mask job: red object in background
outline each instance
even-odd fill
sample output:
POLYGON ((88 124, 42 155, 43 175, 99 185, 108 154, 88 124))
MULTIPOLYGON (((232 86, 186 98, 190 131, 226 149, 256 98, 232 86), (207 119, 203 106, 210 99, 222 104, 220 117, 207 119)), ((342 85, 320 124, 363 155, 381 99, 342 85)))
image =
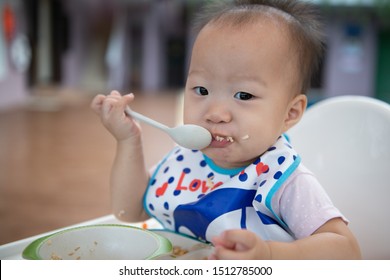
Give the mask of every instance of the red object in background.
POLYGON ((3 25, 4 31, 4 35, 8 43, 9 42, 10 42, 13 37, 15 33, 15 28, 16 22, 15 15, 10 5, 6 3, 3 7, 2 16, 3 25))

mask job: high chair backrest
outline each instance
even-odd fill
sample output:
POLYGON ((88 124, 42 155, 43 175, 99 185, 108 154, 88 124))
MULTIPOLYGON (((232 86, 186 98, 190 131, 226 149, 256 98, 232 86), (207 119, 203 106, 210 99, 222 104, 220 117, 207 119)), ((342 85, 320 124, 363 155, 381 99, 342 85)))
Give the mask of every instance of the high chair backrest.
POLYGON ((301 155, 303 164, 315 174, 335 204, 350 221, 350 227, 359 241, 364 259, 390 259, 390 104, 369 97, 355 96, 341 96, 327 99, 319 102, 308 108, 303 117, 301 122, 287 132, 291 142, 297 152, 301 155))

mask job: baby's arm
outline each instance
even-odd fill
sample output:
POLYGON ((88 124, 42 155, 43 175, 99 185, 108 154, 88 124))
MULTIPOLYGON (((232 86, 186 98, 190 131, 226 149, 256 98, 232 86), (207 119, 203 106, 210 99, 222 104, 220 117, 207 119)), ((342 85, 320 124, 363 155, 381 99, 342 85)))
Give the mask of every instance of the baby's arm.
POLYGON ((311 236, 291 242, 285 242, 265 241, 259 238, 252 232, 245 230, 230 230, 226 231, 220 236, 213 239, 215 247, 214 254, 209 258, 214 259, 360 259, 361 257, 359 246, 355 238, 345 223, 341 218, 335 218, 327 222, 314 232, 311 236))
POLYGON ((142 200, 147 184, 149 177, 148 173, 145 167, 141 138, 141 130, 139 125, 130 117, 124 113, 125 107, 135 98, 132 94, 121 96, 118 92, 114 91, 107 96, 101 95, 97 95, 94 99, 91 104, 92 109, 100 116, 102 122, 107 129, 115 138, 117 142, 116 154, 112 168, 110 181, 111 189, 111 199, 113 212, 119 219, 130 222, 135 222, 147 219, 149 217, 144 210, 142 200))

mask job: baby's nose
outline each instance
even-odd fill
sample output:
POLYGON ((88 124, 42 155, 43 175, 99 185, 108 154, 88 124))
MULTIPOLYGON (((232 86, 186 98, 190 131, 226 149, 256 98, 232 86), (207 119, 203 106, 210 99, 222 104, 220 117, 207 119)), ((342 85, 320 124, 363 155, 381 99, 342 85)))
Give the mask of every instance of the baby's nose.
POLYGON ((206 119, 208 122, 219 123, 223 122, 227 123, 231 121, 232 117, 228 104, 225 102, 217 102, 210 106, 209 107, 206 114, 206 119))

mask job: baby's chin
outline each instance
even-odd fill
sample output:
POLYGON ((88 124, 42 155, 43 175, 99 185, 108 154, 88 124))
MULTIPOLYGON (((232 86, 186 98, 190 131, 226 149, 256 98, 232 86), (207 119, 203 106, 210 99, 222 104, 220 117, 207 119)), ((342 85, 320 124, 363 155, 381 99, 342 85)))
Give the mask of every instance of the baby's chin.
POLYGON ((221 168, 226 169, 231 169, 242 168, 246 167, 254 162, 258 157, 258 156, 253 157, 249 156, 246 157, 242 155, 234 155, 234 151, 220 151, 223 149, 218 149, 210 148, 208 147, 201 151, 208 157, 208 158, 212 160, 214 164, 221 168))

